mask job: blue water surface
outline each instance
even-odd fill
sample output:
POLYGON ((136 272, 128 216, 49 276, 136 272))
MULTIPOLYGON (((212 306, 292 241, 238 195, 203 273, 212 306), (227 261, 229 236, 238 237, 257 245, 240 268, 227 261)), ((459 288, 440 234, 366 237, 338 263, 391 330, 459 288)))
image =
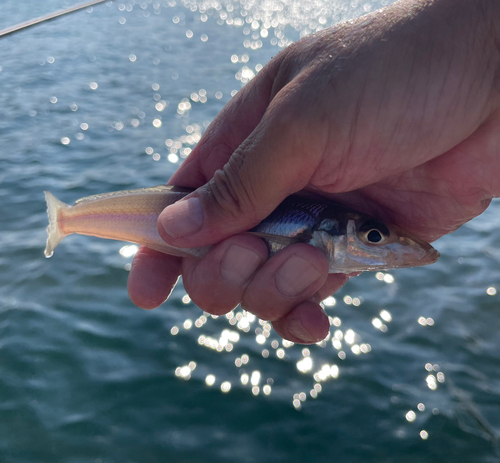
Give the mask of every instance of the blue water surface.
MULTIPOLYGON (((300 36, 381 7, 389 1, 201 0, 110 1, 0 40, 0 462, 186 462, 190 461, 219 462, 376 462, 491 462, 499 460, 497 436, 500 430, 500 350, 497 336, 500 280, 500 204, 495 201, 483 215, 437 243, 442 259, 432 267, 362 274, 325 303, 332 322, 331 336, 321 344, 306 347, 283 342, 266 323, 239 309, 216 319, 196 308, 179 283, 168 303, 155 311, 141 311, 127 297, 126 281, 134 248, 122 243, 77 236, 67 238, 50 261, 44 258, 46 217, 43 191, 48 189, 67 203, 91 194, 163 184, 187 155, 220 109, 271 57, 300 36)), ((72 5, 61 0, 3 0, 0 5, 0 29, 72 5)))

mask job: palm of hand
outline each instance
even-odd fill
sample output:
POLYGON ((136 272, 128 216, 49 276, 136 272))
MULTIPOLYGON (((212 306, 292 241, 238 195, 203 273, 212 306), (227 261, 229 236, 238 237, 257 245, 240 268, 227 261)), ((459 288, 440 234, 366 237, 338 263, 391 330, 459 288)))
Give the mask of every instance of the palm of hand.
POLYGON ((351 204, 398 225, 430 242, 444 235, 452 232, 468 221, 482 213, 489 205, 492 199, 500 194, 500 188, 496 180, 500 173, 500 164, 497 147, 500 140, 498 132, 499 121, 493 116, 461 143, 445 153, 418 166, 398 174, 387 177, 373 184, 366 186, 355 192, 346 195, 351 204))
POLYGON ((311 185, 313 190, 331 197, 350 206, 354 209, 362 211, 408 230, 425 240, 431 242, 446 234, 453 232, 462 225, 483 212, 489 205, 492 198, 496 196, 494 188, 490 188, 493 178, 500 173, 499 166, 486 166, 474 156, 465 155, 456 149, 419 166, 408 170, 400 174, 391 176, 355 191, 341 194, 327 194, 331 191, 327 185, 320 188, 311 185))

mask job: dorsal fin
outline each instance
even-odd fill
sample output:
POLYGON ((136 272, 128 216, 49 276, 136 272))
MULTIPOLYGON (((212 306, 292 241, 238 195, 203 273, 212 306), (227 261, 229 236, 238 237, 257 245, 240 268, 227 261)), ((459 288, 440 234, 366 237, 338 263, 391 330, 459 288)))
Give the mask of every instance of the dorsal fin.
POLYGON ((192 190, 192 189, 168 185, 159 185, 154 187, 139 189, 125 190, 121 191, 99 194, 86 197, 80 199, 75 202, 74 206, 84 204, 95 201, 109 198, 126 196, 130 194, 134 194, 141 193, 146 194, 169 193, 185 193, 185 195, 189 194, 192 190))

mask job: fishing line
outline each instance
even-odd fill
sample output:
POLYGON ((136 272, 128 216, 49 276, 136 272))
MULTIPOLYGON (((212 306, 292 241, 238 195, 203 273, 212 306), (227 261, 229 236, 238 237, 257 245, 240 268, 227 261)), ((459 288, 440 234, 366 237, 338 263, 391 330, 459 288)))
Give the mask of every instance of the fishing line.
POLYGON ((114 1, 112 0, 92 0, 80 4, 57 11, 34 19, 26 21, 5 29, 0 30, 0 38, 18 32, 22 30, 41 23, 51 20, 64 15, 107 1, 114 1))

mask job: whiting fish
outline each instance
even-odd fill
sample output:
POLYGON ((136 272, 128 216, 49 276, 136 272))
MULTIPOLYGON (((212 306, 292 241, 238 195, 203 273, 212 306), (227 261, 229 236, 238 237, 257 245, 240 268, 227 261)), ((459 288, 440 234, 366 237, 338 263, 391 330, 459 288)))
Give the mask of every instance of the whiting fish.
MULTIPOLYGON (((314 199, 295 195, 287 198, 265 220, 248 232, 264 239, 271 255, 293 243, 307 243, 320 249, 328 259, 330 273, 345 273, 427 265, 435 262, 440 254, 429 244, 398 227, 388 224, 325 199, 314 199)), ((167 254, 185 257, 203 257, 211 248, 181 248, 170 246, 162 240, 157 230, 157 218, 164 208, 186 196, 191 190, 163 185, 150 188, 122 191, 91 196, 77 200, 73 207, 62 202, 49 192, 45 192, 49 221, 47 243, 44 256, 51 257, 55 248, 62 239, 71 234, 87 235, 136 243, 167 254)))

